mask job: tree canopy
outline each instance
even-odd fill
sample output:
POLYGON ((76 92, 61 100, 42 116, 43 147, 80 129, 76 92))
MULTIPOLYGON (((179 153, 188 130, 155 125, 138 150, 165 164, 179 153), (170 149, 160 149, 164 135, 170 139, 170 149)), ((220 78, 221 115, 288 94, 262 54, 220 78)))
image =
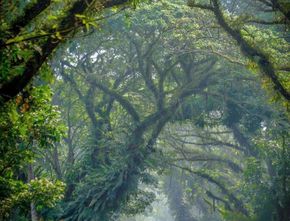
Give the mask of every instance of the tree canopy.
POLYGON ((133 221, 150 220, 201 221, 287 221, 290 217, 290 197, 289 100, 290 86, 289 63, 289 3, 277 0, 232 1, 220 0, 199 0, 186 2, 182 0, 140 1, 113 0, 109 1, 18 1, 0 2, 0 51, 1 55, 0 100, 0 220, 62 220, 133 221))

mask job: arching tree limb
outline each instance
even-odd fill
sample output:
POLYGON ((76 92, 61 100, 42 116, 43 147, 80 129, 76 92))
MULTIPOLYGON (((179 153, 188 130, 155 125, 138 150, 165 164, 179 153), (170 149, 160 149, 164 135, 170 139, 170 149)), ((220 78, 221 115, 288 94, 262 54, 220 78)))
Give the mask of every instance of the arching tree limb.
POLYGON ((269 60, 265 54, 257 48, 250 45, 243 37, 240 30, 237 30, 230 26, 226 20, 220 7, 220 0, 212 0, 212 5, 202 5, 193 3, 189 3, 189 6, 196 7, 209 10, 213 12, 220 26, 237 42, 240 47, 242 53, 247 57, 257 63, 264 76, 271 80, 274 86, 274 90, 276 91, 283 97, 288 101, 290 101, 290 92, 283 86, 275 72, 273 65, 269 60))
POLYGON ((234 205, 237 210, 248 217, 249 213, 245 207, 242 201, 241 201, 232 193, 219 181, 214 178, 208 174, 202 171, 196 171, 191 169, 187 167, 180 166, 175 164, 169 164, 171 165, 178 168, 182 169, 200 177, 209 181, 210 182, 215 184, 216 186, 220 188, 223 194, 225 194, 234 205))
POLYGON ((217 0, 213 0, 213 11, 220 26, 238 43, 243 54, 252 60, 258 60, 257 62, 260 68, 264 75, 268 77, 273 83, 274 85, 274 89, 280 93, 286 100, 290 101, 290 94, 284 87, 279 80, 276 74, 273 66, 269 60, 264 53, 260 51, 256 48, 252 46, 243 38, 241 33, 240 30, 234 30, 227 22, 221 10, 219 1, 217 0))
MULTIPOLYGON (((14 77, 7 82, 2 84, 0 90, 0 101, 4 102, 8 101, 14 97, 26 87, 31 81, 34 76, 36 76, 40 68, 46 60, 53 52, 56 48, 62 41, 61 39, 56 39, 49 36, 47 40, 41 47, 41 54, 39 51, 35 51, 31 57, 26 63, 23 73, 14 77)), ((88 0, 86 1, 80 0, 76 2, 68 12, 66 17, 61 20, 59 24, 60 30, 68 30, 61 33, 63 38, 70 36, 72 29, 71 29, 77 21, 75 14, 82 14, 94 0, 88 0)), ((102 5, 104 8, 108 8, 117 5, 123 4, 129 1, 127 0, 112 0, 110 1, 104 1, 102 5)))

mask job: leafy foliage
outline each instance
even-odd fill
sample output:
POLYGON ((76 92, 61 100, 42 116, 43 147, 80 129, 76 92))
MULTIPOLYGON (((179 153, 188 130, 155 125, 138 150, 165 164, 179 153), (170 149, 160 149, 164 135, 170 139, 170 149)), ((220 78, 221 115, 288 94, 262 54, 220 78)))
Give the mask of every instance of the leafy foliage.
POLYGON ((289 67, 288 41, 284 34, 290 20, 280 1, 252 1, 198 0, 187 3, 181 0, 143 2, 139 1, 56 1, 2 1, 0 7, 0 103, 0 219, 7 220, 110 220, 132 220, 136 214, 148 214, 151 210, 157 219, 216 221, 226 220, 285 221, 289 219, 290 204, 289 108, 289 67), (153 207, 161 195, 164 206, 170 208, 171 216, 157 214, 164 210, 153 207), (134 10, 129 10, 126 6, 133 6, 134 10), (163 202, 166 196, 168 203, 163 202))

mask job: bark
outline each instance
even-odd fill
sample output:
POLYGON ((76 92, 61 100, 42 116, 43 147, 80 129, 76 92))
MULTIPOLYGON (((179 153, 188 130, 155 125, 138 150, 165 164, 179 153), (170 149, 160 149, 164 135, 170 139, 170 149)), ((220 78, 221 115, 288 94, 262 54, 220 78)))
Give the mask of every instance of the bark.
POLYGON ((222 202, 225 206, 226 209, 230 211, 232 211, 232 210, 229 203, 225 200, 215 195, 210 191, 206 191, 207 196, 213 199, 214 200, 222 202))
POLYGON ((271 80, 274 85, 274 89, 280 93, 286 100, 290 101, 290 94, 284 87, 279 80, 276 74, 273 66, 265 54, 264 54, 256 48, 250 45, 242 36, 242 35, 239 30, 235 30, 231 27, 229 25, 226 21, 224 17, 220 8, 220 5, 218 0, 213 0, 213 7, 214 5, 213 11, 219 24, 238 44, 243 54, 252 60, 258 60, 258 64, 261 70, 264 74, 266 76, 271 80))
POLYGON ((53 150, 53 166, 56 173, 56 175, 58 179, 62 179, 62 173, 60 164, 59 160, 59 156, 57 146, 55 146, 53 150))
MULTIPOLYGON (((272 63, 271 63, 266 55, 256 47, 250 45, 242 36, 240 30, 236 30, 232 27, 229 24, 226 20, 221 9, 219 0, 212 0, 212 5, 204 5, 192 3, 189 3, 189 6, 194 7, 198 7, 204 9, 211 10, 214 14, 219 24, 224 30, 226 32, 235 40, 240 47, 242 53, 247 57, 257 63, 263 75, 270 79, 273 84, 275 90, 283 97, 288 101, 290 101, 290 93, 282 84, 277 76, 274 68, 272 63)), ((274 3, 279 1, 273 0, 274 3)))
MULTIPOLYGON (((46 42, 41 48, 41 52, 35 51, 31 58, 26 62, 24 70, 22 74, 14 77, 7 82, 4 82, 0 89, 0 99, 2 102, 6 102, 10 100, 16 96, 20 92, 30 83, 34 76, 36 76, 40 68, 47 59, 53 52, 56 48, 62 41, 62 40, 49 37, 46 42)), ((61 30, 68 30, 62 32, 62 38, 68 38, 73 30, 74 25, 78 23, 77 18, 75 18, 75 14, 82 14, 94 0, 88 0, 86 1, 80 0, 76 2, 68 12, 66 17, 61 21, 59 26, 61 30)), ((127 2, 127 0, 114 0, 110 1, 103 1, 103 8, 108 8, 117 5, 123 4, 127 2)))
POLYGON ((237 124, 232 124, 228 126, 232 129, 234 137, 234 138, 240 145, 246 149, 246 153, 248 156, 252 156, 257 157, 258 155, 257 151, 255 150, 253 145, 250 142, 240 130, 237 124))
POLYGON ((117 101, 127 112, 132 118, 136 124, 140 122, 140 118, 139 115, 131 103, 121 95, 117 92, 108 88, 104 85, 96 81, 90 81, 90 83, 104 92, 104 93, 109 95, 117 101))
POLYGON ((23 15, 18 17, 11 25, 10 34, 14 37, 20 33, 21 29, 22 28, 24 27, 43 11, 51 4, 51 0, 38 0, 37 2, 31 5, 25 9, 23 15))
MULTIPOLYGON (((34 202, 32 202, 30 203, 31 213, 31 220, 34 221, 38 221, 39 219, 39 217, 36 210, 34 202)), ((32 164, 29 164, 28 169, 28 181, 30 181, 34 179, 35 178, 33 170, 33 168, 32 164)))

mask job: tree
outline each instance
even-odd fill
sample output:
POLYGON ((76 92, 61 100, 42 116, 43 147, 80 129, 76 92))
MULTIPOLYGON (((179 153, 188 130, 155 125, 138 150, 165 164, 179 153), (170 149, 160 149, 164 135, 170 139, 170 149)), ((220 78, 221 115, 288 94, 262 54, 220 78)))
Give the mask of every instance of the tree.
MULTIPOLYGON (((209 4, 200 4, 193 2, 188 3, 192 7, 196 7, 212 11, 219 24, 223 30, 227 33, 237 42, 240 47, 242 53, 252 61, 256 63, 261 71, 267 78, 271 80, 274 88, 281 96, 285 98, 288 103, 290 96, 288 86, 289 79, 285 79, 285 73, 280 74, 274 64, 267 52, 256 46, 245 37, 244 31, 247 31, 246 24, 248 22, 253 22, 250 16, 243 18, 243 15, 233 19, 230 22, 225 16, 232 16, 231 14, 227 15, 225 13, 221 7, 221 2, 218 0, 214 0, 209 4)), ((285 16, 286 22, 289 22, 289 15, 287 18, 287 8, 285 11, 284 9, 279 1, 254 1, 257 3, 257 7, 262 4, 263 4, 270 8, 274 11, 278 10, 285 16)), ((256 22, 259 23, 264 23, 262 22, 256 22)), ((276 22, 271 22, 274 24, 276 22)))
MULTIPOLYGON (((37 25, 39 15, 49 13, 49 7, 60 7, 59 2, 53 3, 50 1, 38 1, 34 3, 28 3, 25 8, 22 14, 15 18, 14 17, 10 23, 6 18, 5 13, 2 19, 3 23, 1 29, 2 34, 0 48, 1 46, 1 56, 5 61, 1 62, 2 68, 7 67, 1 74, 1 84, 0 93, 2 101, 8 101, 16 96, 20 92, 30 83, 32 78, 38 74, 39 70, 60 43, 73 35, 79 27, 90 25, 94 23, 87 23, 85 13, 90 13, 126 3, 128 1, 122 0, 94 2, 96 1, 76 1, 70 4, 68 3, 64 8, 64 10, 59 10, 60 15, 52 16, 53 24, 51 21, 42 25, 33 32, 28 34, 28 37, 21 33, 32 24, 37 25), (26 41, 38 39, 32 44, 26 44, 26 41), (14 68, 21 67, 21 68, 16 74, 14 68), (11 51, 13 51, 12 59, 9 59, 10 55, 11 51), (25 51, 25 54, 19 52, 19 50, 25 51)), ((6 7, 8 3, 4 2, 1 6, 6 7)))
MULTIPOLYGON (((167 198, 171 209, 171 216, 155 215, 161 219, 171 218, 177 220, 259 220, 284 221, 289 218, 289 152, 287 148, 289 141, 289 114, 281 104, 287 105, 287 98, 283 104, 265 90, 272 82, 260 76, 259 61, 265 55, 283 88, 287 90, 287 68, 288 56, 284 47, 288 39, 278 35, 284 32, 285 13, 277 11, 279 7, 269 8, 271 1, 212 1, 206 6, 204 1, 195 1, 193 9, 180 0, 144 3, 133 11, 115 8, 104 11, 99 4, 83 5, 82 13, 71 14, 71 18, 62 23, 79 1, 72 2, 44 1, 17 5, 15 15, 9 16, 1 5, 3 16, 8 25, 3 24, 1 56, 1 86, 22 76, 30 59, 34 60, 36 51, 43 57, 43 48, 50 40, 56 46, 49 63, 44 62, 32 82, 13 99, 3 100, 0 112, 0 162, 1 205, 6 205, 1 211, 2 219, 63 220, 117 220, 128 216, 131 221, 134 215, 148 212, 156 197, 167 198), (260 52, 258 60, 240 52, 241 43, 223 30, 214 10, 219 10, 223 20, 252 50, 260 52), (21 22, 17 17, 32 21, 28 24, 21 22), (96 11, 103 14, 96 17, 96 11), (73 26, 67 26, 73 20, 73 26), (59 28, 68 27, 67 31, 59 28), (248 8, 247 16, 244 8, 248 8), (270 15, 264 12, 270 10, 270 15)), ((5 1, 6 6, 14 6, 11 2, 5 1)), ((154 214, 161 210, 153 208, 154 214)))
POLYGON ((0 182, 1 188, 0 196, 1 206, 0 215, 1 219, 13 219, 21 217, 29 217, 29 211, 31 211, 31 216, 32 220, 37 220, 37 214, 40 209, 46 207, 52 207, 62 198, 62 194, 64 190, 64 184, 53 177, 47 175, 45 170, 36 172, 36 169, 39 165, 37 159, 41 158, 41 152, 47 149, 53 148, 54 144, 59 141, 64 129, 59 122, 59 113, 56 107, 51 105, 48 101, 52 98, 48 87, 42 85, 31 89, 29 97, 21 96, 17 97, 16 103, 8 103, 1 107, 1 116, 0 120, 1 140, 0 146, 1 156, 1 163, 0 172, 1 178, 0 182), (31 210, 28 206, 31 205, 31 210))
MULTIPOLYGON (((65 50, 61 56, 60 62, 55 67, 55 71, 72 87, 82 103, 91 125, 91 148, 89 152, 90 164, 90 169, 84 172, 76 191, 77 196, 62 218, 88 218, 96 214, 106 220, 110 214, 115 211, 138 191, 138 183, 145 182, 147 162, 154 150, 153 146, 161 130, 186 98, 203 90, 215 75, 219 75, 219 69, 214 69, 215 59, 210 56, 199 56, 192 53, 192 58, 184 60, 177 57, 169 57, 169 52, 158 50, 169 41, 173 41, 170 27, 159 27, 154 24, 150 24, 150 19, 145 28, 140 29, 141 25, 147 19, 149 7, 130 18, 134 21, 129 29, 123 25, 127 17, 119 17, 115 20, 110 21, 111 27, 119 27, 112 33, 101 33, 74 44, 69 50, 65 50), (98 45, 93 44, 96 37, 102 43, 98 45), (149 41, 145 44, 141 44, 145 39, 149 41), (88 191, 92 194, 82 194, 88 191)), ((163 5, 157 5, 159 9, 163 5)), ((86 164, 88 158, 84 158, 86 164)), ((163 20, 167 19, 165 14, 163 20)))
MULTIPOLYGON (((286 165, 281 173, 282 158, 287 162, 289 157, 283 146, 290 140, 285 139, 285 129, 289 127, 287 115, 270 105, 266 105, 261 91, 251 78, 246 79, 238 85, 231 84, 239 78, 235 72, 233 82, 228 81, 220 84, 201 98, 193 100, 185 105, 177 116, 178 121, 188 119, 187 123, 170 125, 161 137, 164 143, 160 146, 168 152, 169 159, 165 159, 167 164, 184 171, 186 180, 191 175, 194 181, 187 184, 192 191, 193 204, 200 194, 207 202, 214 201, 210 205, 230 220, 239 216, 241 220, 288 220, 288 192, 282 188, 289 176, 286 165), (278 206, 277 201, 284 202, 282 206, 278 206), (197 189, 201 189, 199 193, 193 191, 197 189), (277 131, 275 136, 271 130, 277 131), (251 196, 248 200, 246 196, 251 196), (275 154, 271 153, 270 148, 275 154), (253 93, 257 95, 252 97, 253 93), (277 167, 273 165, 281 165, 277 167), (245 214, 243 216, 237 214, 245 214)), ((240 72, 241 77, 247 74, 240 72)))

